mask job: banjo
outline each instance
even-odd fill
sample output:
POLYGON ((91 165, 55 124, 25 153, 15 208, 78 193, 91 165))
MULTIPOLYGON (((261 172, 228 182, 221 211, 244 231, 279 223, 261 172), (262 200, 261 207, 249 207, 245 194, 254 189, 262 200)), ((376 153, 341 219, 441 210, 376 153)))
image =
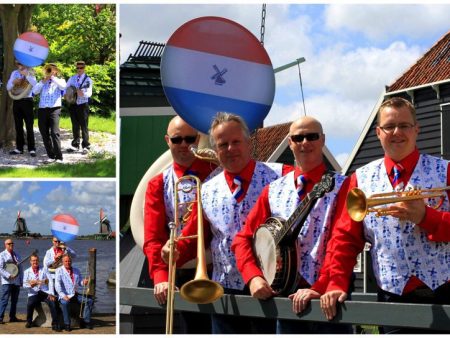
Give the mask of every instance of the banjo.
POLYGON ((288 294, 294 292, 298 282, 299 276, 297 272, 297 250, 296 241, 301 229, 311 210, 314 206, 317 200, 334 188, 335 183, 332 173, 327 173, 322 176, 321 181, 315 184, 311 192, 307 194, 293 213, 286 221, 280 217, 269 217, 255 232, 253 240, 253 251, 265 278, 273 290, 281 295, 288 294))
POLYGON ((38 251, 36 248, 32 253, 23 259, 18 263, 9 262, 5 263, 4 269, 10 274, 12 278, 16 278, 19 273, 19 266, 32 255, 38 253, 38 251))

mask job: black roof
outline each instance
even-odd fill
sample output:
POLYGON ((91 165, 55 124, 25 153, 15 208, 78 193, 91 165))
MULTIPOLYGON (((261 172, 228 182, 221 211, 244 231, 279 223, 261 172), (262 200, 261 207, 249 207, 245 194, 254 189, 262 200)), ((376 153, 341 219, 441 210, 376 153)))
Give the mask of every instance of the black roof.
POLYGON ((120 66, 120 107, 161 107, 170 106, 166 98, 161 84, 160 67, 161 57, 164 50, 165 44, 161 43, 141 41, 134 54, 130 54, 126 62, 120 66))

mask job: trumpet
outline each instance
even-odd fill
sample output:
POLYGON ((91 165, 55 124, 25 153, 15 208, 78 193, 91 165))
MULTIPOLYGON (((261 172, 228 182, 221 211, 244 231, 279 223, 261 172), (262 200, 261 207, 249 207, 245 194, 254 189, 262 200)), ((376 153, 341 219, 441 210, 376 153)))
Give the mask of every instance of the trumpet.
POLYGON ((43 69, 44 77, 49 77, 53 75, 57 75, 59 72, 59 71, 58 67, 54 64, 46 64, 44 68, 43 69))
POLYGON ((175 280, 176 263, 173 259, 174 255, 175 243, 178 240, 193 238, 197 238, 197 262, 196 271, 194 279, 182 285, 180 291, 181 297, 188 301, 199 304, 203 304, 212 303, 223 295, 224 291, 222 286, 218 283, 209 279, 207 273, 205 248, 204 243, 203 222, 201 197, 201 182, 198 177, 191 175, 187 175, 178 179, 175 185, 175 222, 169 223, 170 231, 169 247, 170 249, 169 256, 168 289, 166 315, 166 334, 172 334, 173 324, 173 308, 174 302, 175 280), (180 216, 180 206, 187 206, 186 210, 190 213, 195 202, 197 202, 198 227, 197 231, 197 235, 176 238, 176 232, 181 222, 186 220, 185 214, 180 216), (181 189, 184 193, 188 193, 196 188, 196 197, 193 201, 183 202, 179 201, 178 193, 181 189), (186 181, 195 182, 195 185, 189 184, 182 185, 186 181))
POLYGON ((372 208, 375 206, 383 205, 405 201, 417 200, 422 199, 440 198, 440 202, 434 206, 428 205, 434 209, 440 208, 445 197, 445 191, 450 190, 450 186, 446 187, 426 189, 414 189, 406 191, 391 192, 374 194, 367 197, 366 196, 363 191, 358 188, 354 188, 347 194, 347 210, 350 217, 355 221, 362 221, 368 213, 375 212, 377 217, 386 215, 390 215, 388 208, 372 208))

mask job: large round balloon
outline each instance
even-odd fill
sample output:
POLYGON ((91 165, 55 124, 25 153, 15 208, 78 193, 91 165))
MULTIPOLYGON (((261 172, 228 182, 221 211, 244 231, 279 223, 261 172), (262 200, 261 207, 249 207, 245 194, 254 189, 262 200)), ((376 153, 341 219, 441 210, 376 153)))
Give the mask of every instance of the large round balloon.
POLYGON ((207 133, 213 118, 217 112, 222 111, 237 114, 244 118, 251 131, 260 126, 267 115, 273 102, 275 90, 275 80, 273 68, 269 57, 263 46, 251 32, 237 23, 221 17, 200 17, 186 23, 177 29, 167 42, 161 61, 161 77, 164 90, 169 102, 177 113, 189 124, 203 133, 207 133))
POLYGON ((79 231, 79 226, 78 222, 72 215, 68 214, 58 214, 52 218, 51 230, 54 237, 58 238, 60 241, 67 242, 74 240, 77 236, 79 231))
POLYGON ((48 55, 49 49, 48 43, 46 39, 41 34, 34 32, 25 32, 19 36, 16 40, 14 44, 13 50, 15 58, 22 64, 28 67, 33 67, 38 66, 45 62, 48 55))

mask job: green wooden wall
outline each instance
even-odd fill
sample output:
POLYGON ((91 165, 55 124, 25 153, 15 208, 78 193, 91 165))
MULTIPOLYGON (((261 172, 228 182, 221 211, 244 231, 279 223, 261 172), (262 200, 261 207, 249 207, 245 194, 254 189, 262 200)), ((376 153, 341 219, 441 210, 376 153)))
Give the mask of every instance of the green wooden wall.
POLYGON ((167 130, 167 126, 172 116, 129 116, 121 118, 120 149, 120 195, 133 195, 136 188, 144 174, 156 159, 168 149, 164 136, 167 130))

